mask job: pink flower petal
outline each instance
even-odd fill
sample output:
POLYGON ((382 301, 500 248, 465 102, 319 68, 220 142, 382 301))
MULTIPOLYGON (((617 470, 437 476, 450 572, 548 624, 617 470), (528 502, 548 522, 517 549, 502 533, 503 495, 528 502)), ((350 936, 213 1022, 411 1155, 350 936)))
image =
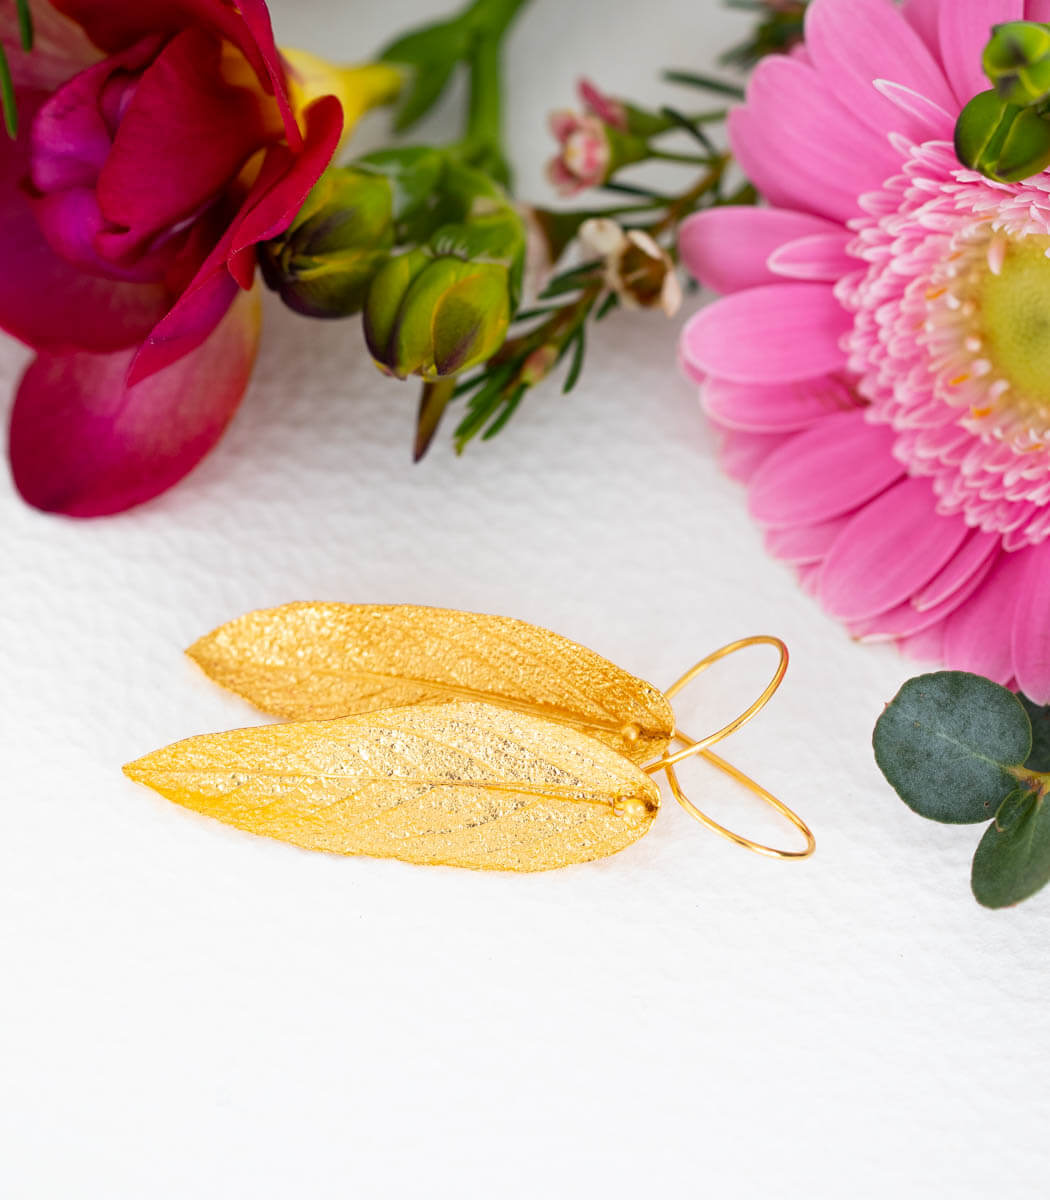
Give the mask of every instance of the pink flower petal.
POLYGON ((989 566, 1000 553, 1001 537, 997 534, 974 531, 947 565, 913 599, 914 606, 921 611, 941 606, 946 601, 961 590, 966 589, 972 580, 989 566))
POLYGON ((902 6, 902 14, 938 61, 940 54, 940 46, 938 34, 938 19, 943 0, 906 0, 902 6))
POLYGON ((690 320, 683 333, 683 352, 687 360, 699 370, 741 383, 771 383, 809 378, 837 370, 846 364, 840 341, 852 322, 829 286, 809 283, 772 284, 735 293, 701 310, 690 320))
POLYGON ((964 670, 983 675, 1006 686, 1013 677, 1012 631, 1019 590, 1023 585, 1026 566, 1026 551, 1001 555, 982 585, 971 598, 946 620, 943 659, 950 669, 964 670))
POLYGON ((877 79, 886 79, 907 86, 942 107, 953 108, 953 97, 939 64, 899 11, 886 0, 851 0, 847 5, 838 0, 811 0, 805 17, 805 41, 817 69, 832 92, 852 113, 881 135, 897 131, 917 141, 928 135, 924 127, 876 92, 872 84, 877 79))
POLYGON ((839 534, 849 521, 849 515, 823 522, 793 526, 788 528, 767 530, 764 539, 767 549, 776 557, 795 564, 803 565, 823 562, 839 534))
POLYGON ((144 73, 122 119, 98 180, 97 192, 102 213, 113 224, 127 229, 141 243, 182 221, 195 216, 235 179, 249 157, 270 140, 255 91, 225 83, 219 70, 221 46, 215 36, 201 29, 190 29, 171 40, 144 73))
POLYGON ((1027 562, 1022 584, 1019 589, 1013 622, 1012 655, 1014 674, 1021 691, 1036 704, 1043 705, 1050 703, 1050 545, 1045 543, 1022 552, 1027 562))
POLYGON ((1025 7, 1025 19, 1032 21, 1043 23, 1050 23, 1050 0, 1027 0, 1025 7))
POLYGON ((765 462, 752 481, 749 502, 751 514, 762 523, 773 528, 824 521, 854 510, 883 492, 902 476, 905 470, 891 455, 896 434, 887 426, 869 424, 860 410, 826 417, 811 428, 789 439, 765 462))
POLYGON ((761 432, 793 432, 806 427, 834 412, 851 410, 859 406, 844 385, 832 377, 824 376, 813 379, 774 385, 739 384, 716 378, 706 381, 701 390, 701 405, 714 422, 726 427, 761 432))
POLYGON ((880 94, 911 118, 911 136, 917 142, 932 140, 952 140, 956 120, 949 111, 912 89, 900 84, 884 79, 876 79, 874 86, 880 94))
POLYGON ((859 215, 858 195, 878 187, 899 170, 899 158, 887 140, 839 104, 814 69, 793 57, 774 56, 763 59, 752 74, 745 108, 734 110, 730 118, 730 141, 745 173, 772 204, 792 209, 816 212, 841 222, 859 215))
POLYGON ((678 245, 683 264, 706 287, 723 294, 777 281, 767 264, 770 255, 786 242, 812 235, 836 233, 836 226, 822 218, 777 208, 758 208, 751 206, 726 206, 709 209, 689 217, 681 226, 678 245))
POLYGON ((938 32, 942 60, 948 77, 960 105, 964 105, 979 92, 988 90, 991 86, 981 67, 982 52, 994 25, 1024 18, 1024 0, 948 0, 940 5, 938 32))
POLYGON ((39 92, 24 91, 18 96, 23 133, 15 143, 0 135, 0 281, 0 327, 35 348, 51 350, 76 349, 107 352, 138 343, 169 308, 171 297, 162 285, 117 281, 85 273, 59 256, 46 240, 21 183, 28 174, 28 128, 46 96, 39 92))
POLYGON ((821 581, 821 602, 830 613, 847 621, 858 621, 890 610, 908 599, 941 569, 967 537, 967 527, 961 516, 943 517, 936 514, 936 498, 927 479, 911 478, 902 480, 868 504, 849 523, 826 558, 821 581))
POLYGON ((335 96, 325 96, 307 108, 305 141, 302 152, 294 157, 283 145, 272 148, 242 209, 174 306, 149 334, 131 365, 128 383, 132 386, 201 345, 236 293, 237 283, 227 264, 243 250, 287 228, 334 153, 342 130, 342 109, 335 96))
POLYGON ((224 0, 137 0, 121 3, 110 0, 51 0, 52 5, 81 25, 95 45, 108 52, 123 50, 144 36, 160 34, 170 36, 187 29, 204 28, 231 42, 244 54, 264 88, 275 96, 284 122, 286 136, 293 151, 301 146, 301 136, 290 107, 284 71, 274 40, 265 0, 242 0, 235 5, 224 0))
POLYGON ((44 510, 82 518, 118 512, 157 496, 185 475, 215 445, 242 397, 255 355, 259 328, 259 295, 245 292, 197 353, 130 389, 124 384, 132 350, 111 354, 40 355, 28 369, 19 388, 11 420, 10 455, 15 484, 26 502, 44 510))
POLYGON ((865 620, 851 630, 855 636, 866 642, 880 642, 912 637, 933 626, 942 624, 946 617, 958 609, 982 584, 994 565, 994 557, 985 559, 978 570, 970 576, 966 583, 936 605, 921 610, 912 602, 905 602, 892 609, 865 620))
POLYGON ((832 232, 802 237, 782 245, 771 254, 768 261, 769 270, 777 276, 817 282, 835 282, 845 275, 861 267, 862 263, 847 252, 847 246, 853 241, 853 235, 846 232, 832 232))
POLYGON ((120 55, 115 55, 82 71, 52 94, 34 118, 30 131, 30 173, 33 186, 41 191, 81 186, 94 186, 111 150, 112 135, 102 110, 102 96, 113 75, 138 72, 150 62, 161 44, 158 38, 145 38, 120 55))
POLYGON ((790 439, 784 435, 760 434, 728 431, 723 435, 720 451, 720 458, 723 469, 733 479, 746 482, 774 452, 790 439))
POLYGON ((946 623, 943 621, 919 632, 901 639, 898 644, 900 650, 907 657, 927 662, 936 662, 943 661, 946 623))

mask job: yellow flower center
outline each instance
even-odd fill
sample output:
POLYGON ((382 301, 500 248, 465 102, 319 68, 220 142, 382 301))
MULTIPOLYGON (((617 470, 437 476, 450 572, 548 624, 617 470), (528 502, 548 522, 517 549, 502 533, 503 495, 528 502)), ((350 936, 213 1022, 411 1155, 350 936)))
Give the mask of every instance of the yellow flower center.
POLYGON ((977 307, 976 320, 985 355, 990 362, 995 376, 1008 384, 1011 392, 1011 407, 1016 414, 1044 420, 1050 416, 1050 257, 1050 236, 1030 235, 1022 238, 994 240, 989 253, 990 269, 982 273, 974 297, 977 307))

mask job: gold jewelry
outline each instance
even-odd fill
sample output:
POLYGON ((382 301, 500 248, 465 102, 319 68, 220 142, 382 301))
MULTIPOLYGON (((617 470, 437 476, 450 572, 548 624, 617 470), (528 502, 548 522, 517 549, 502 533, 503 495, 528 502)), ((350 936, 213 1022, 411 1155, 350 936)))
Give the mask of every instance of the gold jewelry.
POLYGON ((130 763, 124 772, 176 802, 233 825, 310 848, 480 869, 535 871, 601 858, 625 848, 647 832, 661 801, 651 775, 664 770, 674 797, 694 819, 740 846, 782 860, 807 857, 816 845, 801 817, 711 749, 759 713, 784 679, 789 654, 782 640, 765 635, 737 640, 703 658, 664 693, 591 651, 541 627, 508 618, 413 606, 291 604, 242 616, 195 643, 188 652, 210 677, 288 723, 187 739, 130 763), (779 662, 770 683, 750 706, 721 729, 698 740, 678 730, 670 700, 711 664, 746 647, 767 644, 778 649, 779 662), (804 834, 805 849, 783 850, 763 845, 721 826, 686 797, 675 770, 677 763, 697 754, 763 799, 804 834))

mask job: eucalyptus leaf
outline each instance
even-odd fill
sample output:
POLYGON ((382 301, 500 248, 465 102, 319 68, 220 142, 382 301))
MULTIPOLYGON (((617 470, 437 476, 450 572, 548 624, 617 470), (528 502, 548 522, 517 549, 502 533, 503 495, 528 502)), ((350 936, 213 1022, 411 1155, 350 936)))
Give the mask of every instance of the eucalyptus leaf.
POLYGON ((973 862, 971 882, 974 895, 981 904, 992 909, 1019 903, 1041 889, 1050 879, 1050 807, 1038 792, 1022 791, 1010 796, 1004 806, 1005 828, 998 817, 989 827, 978 846, 973 862))
POLYGON ((1043 773, 1050 772, 1050 706, 1039 706, 1023 695, 1019 695, 1019 700, 1026 710, 1032 727, 1033 739, 1032 751, 1024 766, 1031 771, 1043 773))
POLYGON ((1017 786, 1015 771, 1027 761, 1032 748, 1032 729, 1024 708, 1013 693, 987 679, 964 672, 945 671, 919 676, 906 682, 877 722, 872 743, 879 768, 904 802, 921 815, 944 823, 972 823, 988 820, 1017 786))

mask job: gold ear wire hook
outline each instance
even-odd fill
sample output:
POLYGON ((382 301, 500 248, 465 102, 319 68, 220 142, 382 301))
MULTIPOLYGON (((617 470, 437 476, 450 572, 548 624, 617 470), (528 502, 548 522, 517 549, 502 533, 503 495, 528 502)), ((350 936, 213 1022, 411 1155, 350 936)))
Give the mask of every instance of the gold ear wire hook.
POLYGON ((775 647, 780 655, 778 665, 770 682, 755 701, 734 719, 717 731, 699 740, 692 739, 676 728, 673 740, 683 743, 684 748, 647 766, 643 769, 649 774, 665 770, 673 796, 691 816, 706 827, 738 845, 760 854, 781 859, 796 859, 808 857, 815 851, 815 838, 806 823, 790 808, 751 778, 709 749, 744 725, 763 709, 779 687, 785 675, 789 658, 787 646, 781 639, 767 635, 758 635, 731 642, 702 659, 665 691, 668 698, 673 697, 698 675, 719 660, 747 647, 767 644, 775 647), (675 764, 693 755, 699 755, 751 791, 793 824, 806 838, 806 849, 787 851, 755 842, 724 827, 699 809, 685 794, 675 771, 675 764))

